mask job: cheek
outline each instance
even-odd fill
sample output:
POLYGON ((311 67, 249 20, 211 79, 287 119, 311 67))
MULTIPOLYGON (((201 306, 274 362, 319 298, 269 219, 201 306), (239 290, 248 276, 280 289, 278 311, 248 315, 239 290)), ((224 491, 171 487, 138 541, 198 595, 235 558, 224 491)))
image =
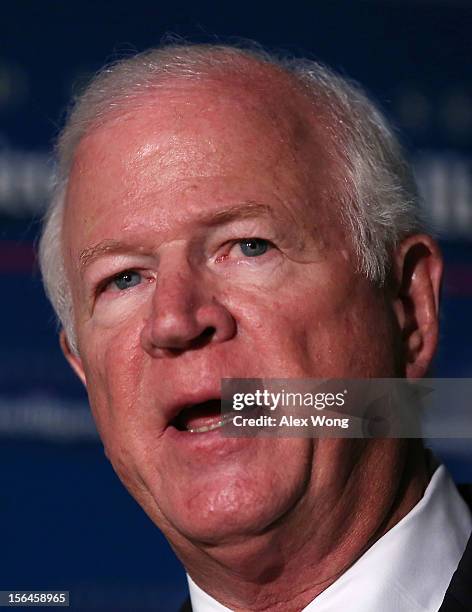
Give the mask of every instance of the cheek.
POLYGON ((126 418, 129 428, 133 428, 133 422, 139 414, 139 405, 138 398, 141 394, 143 365, 144 356, 140 350, 139 339, 139 331, 140 327, 137 323, 123 328, 116 328, 105 330, 94 325, 88 325, 85 331, 87 337, 86 350, 82 356, 91 408, 98 427, 102 436, 107 440, 111 437, 118 436, 123 429, 120 425, 126 418))
POLYGON ((90 405, 105 451, 106 455, 120 479, 133 496, 145 506, 148 495, 147 488, 142 476, 142 458, 147 437, 157 440, 161 432, 161 428, 153 398, 143 384, 143 356, 139 350, 138 336, 135 340, 129 333, 123 341, 119 334, 104 341, 102 337, 98 343, 90 342, 89 359, 86 359, 86 371, 90 405))
POLYGON ((389 316, 383 300, 371 292, 356 292, 333 307, 332 302, 318 307, 306 312, 306 317, 300 319, 299 338, 304 337, 303 353, 305 357, 305 368, 320 378, 357 378, 386 377, 395 375, 394 340, 389 316))
POLYGON ((263 375, 277 377, 338 377, 350 378, 392 375, 393 359, 393 335, 386 307, 382 295, 362 280, 328 271, 311 282, 292 282, 289 289, 282 287, 275 293, 269 294, 252 291, 240 291, 229 306, 239 319, 239 327, 250 351, 251 344, 257 348, 257 356, 263 375))

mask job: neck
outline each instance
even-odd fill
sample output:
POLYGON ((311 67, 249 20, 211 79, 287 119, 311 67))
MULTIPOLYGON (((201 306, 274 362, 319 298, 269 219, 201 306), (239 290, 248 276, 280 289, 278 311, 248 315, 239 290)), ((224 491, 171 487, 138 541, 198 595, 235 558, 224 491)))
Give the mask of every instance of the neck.
POLYGON ((424 455, 424 450, 418 441, 410 440, 322 440, 317 446, 312 477, 303 494, 291 510, 259 534, 243 537, 220 546, 193 546, 177 551, 191 577, 203 590, 228 607, 234 610, 265 610, 290 612, 302 609, 336 580, 376 541, 404 517, 422 497, 430 477, 424 455), (330 465, 330 470, 321 470, 322 465, 330 465))

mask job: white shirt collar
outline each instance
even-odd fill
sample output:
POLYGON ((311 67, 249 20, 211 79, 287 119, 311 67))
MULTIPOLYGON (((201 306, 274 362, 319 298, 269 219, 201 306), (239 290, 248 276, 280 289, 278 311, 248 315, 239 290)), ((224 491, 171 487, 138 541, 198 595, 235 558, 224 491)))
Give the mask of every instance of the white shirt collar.
MULTIPOLYGON (((469 511, 443 465, 436 470, 422 498, 410 512, 361 556, 342 576, 304 608, 304 612, 331 612, 339 610, 356 612, 436 612, 441 605, 446 589, 464 551, 472 529, 472 519, 469 511)), ((218 602, 199 587, 187 576, 193 612, 232 612, 218 602)))

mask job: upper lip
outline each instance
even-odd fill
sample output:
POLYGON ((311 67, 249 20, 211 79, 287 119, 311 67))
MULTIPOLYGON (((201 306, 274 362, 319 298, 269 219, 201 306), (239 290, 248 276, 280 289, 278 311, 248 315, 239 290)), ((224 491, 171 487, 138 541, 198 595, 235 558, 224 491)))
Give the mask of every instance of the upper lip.
POLYGON ((167 406, 164 412, 167 424, 170 424, 180 413, 183 409, 198 404, 202 404, 205 402, 212 400, 221 400, 221 390, 219 385, 202 390, 189 392, 179 393, 172 403, 167 406))

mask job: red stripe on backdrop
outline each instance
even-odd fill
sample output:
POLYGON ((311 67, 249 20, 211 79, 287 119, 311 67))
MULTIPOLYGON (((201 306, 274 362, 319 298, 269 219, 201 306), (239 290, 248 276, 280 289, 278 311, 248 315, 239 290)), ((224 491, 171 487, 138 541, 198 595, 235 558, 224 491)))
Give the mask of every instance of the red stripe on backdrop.
POLYGON ((0 241, 0 273, 5 274, 31 274, 37 271, 38 267, 36 257, 34 246, 33 242, 0 241))

